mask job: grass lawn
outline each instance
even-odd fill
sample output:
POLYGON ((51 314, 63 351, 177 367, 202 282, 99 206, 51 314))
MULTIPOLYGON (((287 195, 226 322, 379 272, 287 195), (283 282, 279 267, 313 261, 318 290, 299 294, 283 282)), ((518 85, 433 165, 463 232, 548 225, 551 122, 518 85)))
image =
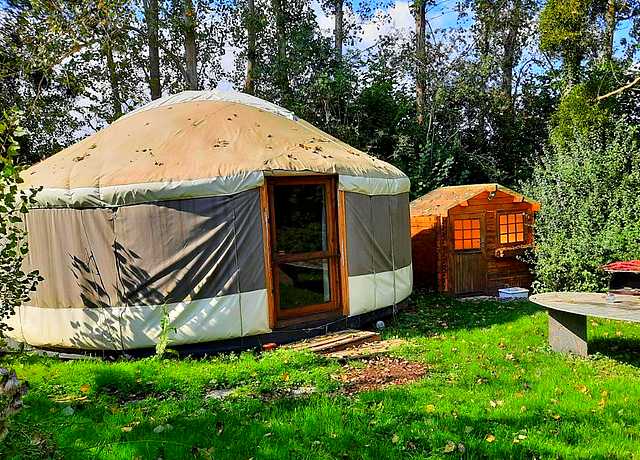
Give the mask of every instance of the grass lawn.
POLYGON ((0 458, 92 458, 143 459, 208 458, 215 459, 358 458, 374 459, 391 458, 640 458, 640 325, 589 318, 590 347, 596 354, 586 359, 551 353, 546 343, 547 314, 530 303, 460 302, 444 297, 414 294, 411 309, 399 315, 385 332, 385 337, 407 337, 407 342, 392 353, 401 358, 423 362, 428 370, 424 378, 411 384, 351 395, 341 392, 337 376, 343 369, 340 363, 307 353, 280 350, 263 354, 226 355, 204 360, 144 360, 109 363, 90 361, 65 362, 28 355, 2 359, 8 365, 31 384, 24 410, 15 417, 9 436, 0 447, 0 458), (315 393, 292 398, 288 389, 315 386, 315 393), (234 389, 224 400, 204 397, 214 389, 234 389))

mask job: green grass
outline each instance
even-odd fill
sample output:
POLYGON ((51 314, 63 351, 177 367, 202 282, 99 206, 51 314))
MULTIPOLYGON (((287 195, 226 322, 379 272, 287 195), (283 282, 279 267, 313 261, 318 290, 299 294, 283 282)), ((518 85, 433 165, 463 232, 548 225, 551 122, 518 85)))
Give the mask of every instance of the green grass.
POLYGON ((529 303, 459 302, 443 297, 414 294, 412 309, 399 315, 384 335, 407 337, 409 342, 393 354, 428 365, 428 375, 417 383, 349 396, 343 395, 333 375, 341 371, 340 364, 311 354, 281 350, 264 354, 229 355, 203 360, 144 360, 109 363, 90 361, 65 362, 25 355, 3 361, 31 384, 24 409, 14 420, 10 434, 0 449, 0 458, 95 458, 140 459, 209 458, 221 459, 352 458, 640 458, 640 325, 589 318, 590 343, 596 354, 586 359, 551 353, 546 343, 546 313, 529 303), (317 393, 301 398, 286 397, 288 389, 310 385, 317 387, 317 393), (234 387, 232 396, 224 400, 204 399, 208 390, 234 387), (444 452, 450 441, 457 446, 453 453, 444 452))

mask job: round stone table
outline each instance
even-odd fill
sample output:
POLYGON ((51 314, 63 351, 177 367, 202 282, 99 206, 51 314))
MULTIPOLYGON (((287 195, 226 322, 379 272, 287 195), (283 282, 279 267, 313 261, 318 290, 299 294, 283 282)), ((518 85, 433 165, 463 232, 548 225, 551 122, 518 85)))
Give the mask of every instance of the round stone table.
POLYGON ((546 308, 549 314, 549 343, 554 351, 563 352, 569 352, 584 356, 588 355, 587 336, 587 316, 591 316, 625 321, 640 322, 640 297, 628 295, 615 295, 612 302, 607 302, 607 294, 599 293, 569 292, 553 292, 534 295, 530 297, 531 301, 546 308))

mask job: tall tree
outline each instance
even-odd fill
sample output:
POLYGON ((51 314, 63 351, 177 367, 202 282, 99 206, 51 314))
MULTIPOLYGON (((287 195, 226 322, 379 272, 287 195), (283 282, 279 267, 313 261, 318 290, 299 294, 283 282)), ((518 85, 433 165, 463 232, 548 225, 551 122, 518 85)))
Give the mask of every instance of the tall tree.
POLYGON ((199 89, 197 67, 197 17, 193 2, 192 0, 182 0, 182 21, 184 45, 186 80, 187 88, 191 90, 195 90, 199 89))
POLYGON ((257 45, 256 47, 257 19, 255 5, 255 0, 247 0, 245 15, 245 24, 247 40, 246 52, 247 58, 247 65, 244 85, 243 88, 244 92, 253 95, 255 92, 255 83, 257 62, 257 45))
POLYGON ((286 105, 290 98, 291 91, 288 73, 287 50, 288 45, 287 28, 287 5, 286 0, 272 0, 272 7, 275 18, 276 39, 277 51, 277 56, 275 64, 275 80, 281 95, 284 104, 286 105))
POLYGON ((554 57, 559 57, 562 61, 568 88, 580 81, 582 62, 594 42, 591 24, 593 0, 548 0, 545 5, 540 15, 539 21, 540 37, 540 49, 554 57))
POLYGON ((147 35, 148 57, 149 86, 152 100, 160 98, 162 93, 160 75, 159 37, 159 11, 158 0, 144 0, 143 4, 144 8, 147 35))
POLYGON ((416 89, 416 119, 419 126, 423 126, 425 122, 426 90, 426 81, 424 67, 426 63, 426 0, 415 0, 414 5, 415 29, 416 27, 415 43, 416 77, 415 75, 416 89))
POLYGON ((342 61, 343 48, 344 36, 344 0, 335 0, 334 11, 334 46, 336 59, 338 62, 342 61))

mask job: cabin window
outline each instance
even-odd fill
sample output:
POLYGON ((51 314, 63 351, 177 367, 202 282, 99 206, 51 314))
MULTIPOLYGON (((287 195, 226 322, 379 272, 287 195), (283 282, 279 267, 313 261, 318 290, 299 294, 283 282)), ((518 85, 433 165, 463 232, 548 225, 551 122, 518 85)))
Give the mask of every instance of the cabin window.
POLYGON ((458 219, 454 221, 454 246, 455 250, 480 249, 481 245, 480 226, 480 219, 458 219))
POLYGON ((524 217, 523 213, 513 213, 511 214, 503 214, 499 216, 499 236, 501 244, 518 243, 524 242, 524 217))

